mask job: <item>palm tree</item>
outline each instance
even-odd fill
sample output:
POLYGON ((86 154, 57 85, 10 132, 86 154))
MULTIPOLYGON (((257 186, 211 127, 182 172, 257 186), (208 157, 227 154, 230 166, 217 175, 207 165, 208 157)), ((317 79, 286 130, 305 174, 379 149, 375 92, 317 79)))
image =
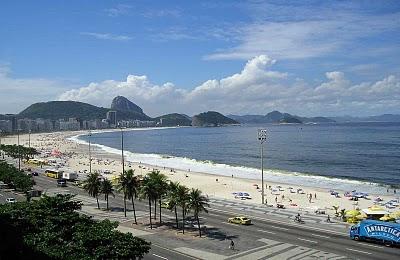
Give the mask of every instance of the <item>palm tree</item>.
POLYGON ((113 192, 113 187, 111 181, 105 178, 101 184, 101 193, 102 193, 105 195, 105 199, 107 203, 107 211, 109 208, 109 195, 112 195, 114 198, 115 196, 113 192))
POLYGON ((135 222, 136 225, 137 223, 136 214, 134 200, 135 199, 137 198, 137 195, 139 187, 139 180, 137 176, 134 176, 134 170, 130 169, 127 171, 126 172, 126 177, 128 181, 127 194, 127 198, 130 199, 132 204, 135 222))
POLYGON ((141 197, 146 198, 148 199, 149 207, 149 214, 150 226, 152 230, 151 208, 151 201, 156 197, 154 184, 150 178, 148 177, 150 176, 146 176, 144 179, 142 184, 140 190, 141 197))
POLYGON ((182 209, 182 221, 183 219, 182 228, 183 233, 184 235, 185 221, 185 214, 187 211, 187 205, 189 200, 188 193, 189 189, 185 186, 181 185, 179 185, 177 189, 178 204, 182 209))
POLYGON ((83 188, 89 193, 90 196, 96 198, 97 202, 98 209, 100 209, 99 205, 98 196, 100 194, 101 186, 100 177, 99 173, 95 172, 88 174, 86 181, 85 179, 83 188))
POLYGON ((127 177, 127 173, 125 172, 122 173, 121 172, 118 178, 117 187, 117 189, 118 191, 123 193, 124 203, 124 215, 126 218, 126 201, 129 191, 129 180, 127 177))
MULTIPOLYGON (((162 197, 166 194, 168 189, 168 185, 167 176, 166 176, 158 171, 153 171, 148 175, 155 188, 155 199, 154 197, 155 203, 158 198, 159 202, 159 210, 160 224, 161 222, 161 207, 162 197)), ((155 216, 156 214, 156 202, 155 204, 155 216)), ((156 215, 155 218, 156 220, 156 215)))
POLYGON ((176 220, 176 226, 177 230, 179 228, 178 223, 177 207, 179 202, 177 194, 178 187, 180 186, 179 182, 170 182, 169 184, 167 196, 168 200, 168 209, 170 210, 174 209, 175 216, 176 220))
POLYGON ((194 214, 195 219, 196 218, 198 226, 199 231, 199 235, 201 238, 201 231, 199 219, 199 214, 200 212, 204 212, 208 213, 208 211, 205 207, 209 207, 208 198, 201 194, 203 193, 198 189, 194 189, 192 188, 189 194, 189 198, 188 209, 193 210, 194 214))

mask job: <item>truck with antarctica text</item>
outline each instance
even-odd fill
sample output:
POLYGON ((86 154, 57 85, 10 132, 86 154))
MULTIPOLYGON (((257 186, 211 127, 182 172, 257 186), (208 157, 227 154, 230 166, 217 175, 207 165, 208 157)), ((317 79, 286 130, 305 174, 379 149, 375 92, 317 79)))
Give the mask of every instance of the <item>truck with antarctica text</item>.
POLYGON ((364 220, 359 223, 351 227, 350 232, 350 238, 359 241, 373 241, 382 243, 387 246, 400 245, 400 223, 387 222, 372 220, 364 220))

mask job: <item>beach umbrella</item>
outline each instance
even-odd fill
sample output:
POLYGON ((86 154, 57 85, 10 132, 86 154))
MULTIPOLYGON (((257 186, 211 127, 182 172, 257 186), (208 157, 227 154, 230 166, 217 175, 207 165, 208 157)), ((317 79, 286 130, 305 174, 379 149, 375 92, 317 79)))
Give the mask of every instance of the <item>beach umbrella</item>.
POLYGON ((362 220, 367 218, 367 215, 363 212, 360 213, 360 214, 355 217, 359 220, 362 220))
POLYGON ((395 219, 400 218, 400 211, 395 211, 397 212, 394 212, 388 215, 391 217, 395 219))
POLYGON ((356 210, 352 209, 354 210, 348 210, 345 212, 345 216, 348 217, 355 217, 360 214, 360 211, 356 210))
POLYGON ((390 215, 386 215, 380 218, 379 219, 379 220, 384 221, 390 221, 396 219, 389 216, 390 215))

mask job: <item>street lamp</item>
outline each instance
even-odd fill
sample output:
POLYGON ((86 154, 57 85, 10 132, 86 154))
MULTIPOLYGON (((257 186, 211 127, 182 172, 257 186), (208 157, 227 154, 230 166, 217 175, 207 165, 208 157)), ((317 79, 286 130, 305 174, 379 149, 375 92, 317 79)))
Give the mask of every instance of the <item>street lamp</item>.
POLYGON ((21 160, 20 149, 19 134, 19 133, 21 129, 17 129, 17 144, 18 160, 18 168, 20 172, 21 169, 21 160))
POLYGON ((122 160, 122 173, 126 172, 124 170, 124 138, 123 131, 124 127, 120 126, 121 134, 121 148, 122 154, 121 152, 122 160))
POLYGON ((28 145, 30 149, 31 147, 30 140, 31 130, 29 130, 28 137, 28 145))
POLYGON ((89 141, 89 174, 93 173, 92 172, 91 161, 92 161, 91 154, 91 138, 92 134, 90 130, 89 131, 89 135, 88 133, 89 141))
POLYGON ((262 183, 262 204, 264 204, 264 175, 263 154, 263 144, 267 139, 267 130, 265 129, 258 129, 258 140, 260 141, 261 151, 261 165, 262 183))
POLYGON ((3 131, 1 129, 0 132, 0 156, 3 155, 3 159, 4 159, 4 155, 2 149, 2 141, 1 140, 3 131))

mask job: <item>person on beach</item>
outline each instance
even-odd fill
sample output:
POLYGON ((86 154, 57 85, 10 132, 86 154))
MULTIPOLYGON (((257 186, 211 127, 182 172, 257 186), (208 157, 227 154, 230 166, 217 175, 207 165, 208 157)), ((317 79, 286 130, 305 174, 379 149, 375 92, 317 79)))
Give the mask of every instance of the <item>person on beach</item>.
POLYGON ((317 197, 316 192, 314 195, 315 200, 317 197))
POLYGON ((331 222, 330 218, 330 214, 329 216, 328 214, 326 222, 330 223, 331 222))
POLYGON ((276 195, 275 200, 276 204, 278 199, 276 195))

